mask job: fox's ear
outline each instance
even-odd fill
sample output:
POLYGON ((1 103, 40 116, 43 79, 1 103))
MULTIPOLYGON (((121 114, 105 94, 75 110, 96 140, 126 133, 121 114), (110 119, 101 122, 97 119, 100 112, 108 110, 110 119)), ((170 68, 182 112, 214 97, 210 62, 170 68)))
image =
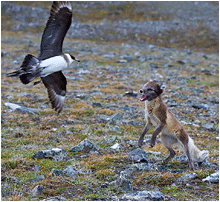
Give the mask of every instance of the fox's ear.
POLYGON ((160 88, 162 91, 163 93, 166 87, 166 83, 163 82, 160 87, 160 88))

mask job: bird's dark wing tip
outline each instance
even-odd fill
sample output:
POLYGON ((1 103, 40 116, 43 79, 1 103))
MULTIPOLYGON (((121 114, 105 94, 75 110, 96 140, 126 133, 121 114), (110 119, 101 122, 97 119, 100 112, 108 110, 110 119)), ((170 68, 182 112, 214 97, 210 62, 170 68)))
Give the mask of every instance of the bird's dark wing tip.
POLYGON ((70 2, 68 1, 54 1, 52 5, 51 12, 53 13, 54 12, 58 12, 60 9, 65 7, 68 8, 69 11, 72 11, 72 6, 70 2))
POLYGON ((41 77, 42 80, 44 84, 47 89, 49 98, 52 105, 52 108, 59 113, 62 111, 64 104, 65 97, 66 93, 66 86, 67 84, 65 76, 63 75, 61 71, 57 72, 55 72, 45 77, 41 77))
POLYGON ((64 104, 65 96, 60 95, 56 94, 56 93, 52 87, 50 86, 47 87, 48 91, 49 99, 50 99, 52 106, 53 109, 58 112, 58 114, 62 111, 64 104))

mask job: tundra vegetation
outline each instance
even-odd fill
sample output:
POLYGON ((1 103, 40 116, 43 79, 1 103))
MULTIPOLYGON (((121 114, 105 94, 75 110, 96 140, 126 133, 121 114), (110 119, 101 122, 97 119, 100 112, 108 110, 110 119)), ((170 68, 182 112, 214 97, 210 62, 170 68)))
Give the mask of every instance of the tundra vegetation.
MULTIPOLYGON (((71 53, 82 61, 65 70, 68 86, 64 109, 59 116, 51 108, 46 91, 42 83, 35 86, 21 84, 19 79, 5 77, 7 73, 19 67, 25 55, 30 53, 36 56, 39 54, 40 40, 51 6, 50 2, 2 2, 1 66, 1 174, 2 200, 90 200, 125 200, 134 193, 141 191, 159 191, 163 196, 163 200, 219 200, 219 184, 202 180, 218 171, 219 162, 219 113, 218 109, 219 99, 218 16, 218 2, 118 2, 73 2, 73 22, 64 42, 64 52, 71 53), (190 136, 202 151, 204 149, 210 152, 210 159, 201 165, 196 164, 194 174, 187 180, 180 180, 192 173, 188 168, 188 163, 184 159, 183 152, 175 148, 176 156, 170 163, 162 167, 161 162, 168 154, 166 149, 158 140, 154 148, 148 148, 149 141, 151 136, 146 136, 146 145, 142 149, 146 152, 148 161, 142 162, 136 162, 128 157, 128 153, 137 148, 137 141, 145 124, 144 115, 144 105, 139 101, 140 95, 136 94, 145 82, 151 79, 165 80, 167 87, 163 95, 164 101, 172 112, 184 126, 190 136), (54 148, 62 148, 61 157, 45 156, 45 158, 31 158, 41 150, 49 150, 54 148), (18 104, 21 109, 11 110, 10 103, 18 104), (85 150, 80 150, 78 145, 83 142, 87 146, 85 150)), ((156 129, 152 128, 149 132, 150 135, 156 129)))

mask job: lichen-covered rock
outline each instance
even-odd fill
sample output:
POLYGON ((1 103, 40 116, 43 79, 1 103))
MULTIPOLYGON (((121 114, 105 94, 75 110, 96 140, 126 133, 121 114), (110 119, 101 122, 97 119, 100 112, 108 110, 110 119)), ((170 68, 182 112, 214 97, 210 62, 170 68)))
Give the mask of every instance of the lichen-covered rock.
POLYGON ((121 133, 121 131, 119 127, 119 126, 116 125, 110 130, 116 133, 121 133))
POLYGON ((33 182, 39 182, 45 179, 45 177, 41 175, 39 176, 38 176, 32 180, 29 181, 33 182))
POLYGON ((210 109, 210 106, 208 104, 200 103, 193 103, 192 106, 193 108, 200 109, 210 109))
POLYGON ((35 188, 30 191, 30 194, 34 197, 35 196, 39 196, 37 195, 43 194, 43 193, 45 189, 42 185, 37 185, 35 188))
POLYGON ((37 113, 37 109, 25 107, 9 102, 6 102, 5 105, 6 106, 10 108, 11 110, 15 111, 15 110, 19 111, 23 113, 36 114, 37 113))
POLYGON ((131 97, 137 97, 138 96, 138 92, 128 91, 126 92, 125 92, 124 96, 131 97))
POLYGON ((127 119, 123 119, 121 122, 122 125, 128 125, 139 126, 143 125, 143 122, 142 121, 138 122, 133 120, 127 119))
MULTIPOLYGON (((8 201, 13 199, 28 200, 65 200, 54 195, 59 195, 69 200, 122 200, 117 187, 107 186, 103 183, 116 180, 122 170, 126 170, 129 180, 132 184, 135 192, 144 190, 151 191, 163 191, 166 200, 173 201, 178 200, 181 195, 183 200, 218 200, 217 187, 201 180, 218 170, 218 141, 219 95, 218 83, 219 71, 219 44, 219 2, 156 2, 127 2, 123 1, 111 2, 101 1, 97 2, 71 2, 73 10, 77 10, 77 16, 72 19, 73 22, 66 37, 65 51, 71 53, 73 47, 75 56, 82 59, 81 63, 72 63, 71 68, 65 69, 65 74, 68 84, 67 98, 62 112, 58 117, 56 112, 51 108, 45 88, 41 88, 43 84, 32 86, 33 82, 27 85, 23 85, 19 78, 8 78, 7 73, 14 71, 21 65, 26 54, 36 54, 40 46, 40 40, 36 40, 36 36, 42 36, 41 29, 34 28, 45 27, 45 23, 48 19, 49 11, 52 2, 18 3, 3 1, 2 6, 2 63, 1 69, 2 79, 2 89, 1 93, 2 105, 2 152, 3 156, 2 169, 2 176, 6 176, 2 182, 2 201, 8 201), (151 79, 159 79, 161 76, 167 83, 168 87, 163 97, 164 102, 168 104, 178 120, 183 121, 186 127, 192 130, 196 145, 202 149, 207 149, 211 152, 210 163, 199 164, 204 171, 213 171, 202 178, 189 181, 185 185, 174 177, 189 173, 187 157, 185 163, 181 163, 174 158, 171 162, 164 166, 160 165, 162 159, 166 158, 168 154, 164 146, 156 144, 158 150, 153 149, 154 152, 166 151, 160 155, 150 153, 145 148, 150 163, 143 162, 135 163, 128 159, 127 153, 138 147, 137 141, 145 123, 144 116, 144 103, 139 102, 140 93, 136 98, 122 96, 127 91, 127 96, 137 96, 134 92, 151 79), (37 151, 55 147, 62 144, 64 149, 68 149, 67 155, 61 163, 51 163, 44 159, 30 159, 37 151), (100 145, 102 153, 68 152, 72 147, 83 141, 85 134, 92 143, 100 145), (63 176, 53 177, 49 174, 52 168, 58 168, 64 171, 70 164, 75 171, 79 173, 76 177, 79 182, 76 186, 65 172, 63 176), (16 104, 40 111, 39 116, 11 109, 3 104, 9 101, 16 104), (45 189, 45 194, 31 199, 27 192, 30 188, 30 183, 32 189, 38 184, 42 184, 45 189), (117 142, 123 146, 119 154, 109 148, 117 142), (101 144, 104 140, 112 137, 116 134, 119 139, 106 145, 101 144), (44 175, 46 179, 37 183, 28 181, 39 175, 44 175), (97 13, 93 11, 103 7, 105 12, 99 12, 101 21, 97 20, 97 13), (21 174, 25 171, 35 176, 25 176, 26 182, 21 174), (23 192, 23 196, 19 198, 16 194, 17 190, 23 192), (127 60, 127 63, 115 63, 119 59, 127 60), (167 183, 162 183, 168 175, 167 183), (176 187, 170 187, 172 183, 176 183, 176 187), (202 195, 198 194, 199 190, 203 190, 202 195), (183 36, 183 40, 179 40, 179 36, 183 36), (191 191, 193 185, 196 191, 191 191), (128 143, 125 139, 133 140, 128 143), (118 113, 124 115, 119 118, 118 113), (196 33, 202 34, 199 38, 196 33), (189 35, 185 39, 184 34, 189 35), (33 27, 35 31, 33 36, 33 27)), ((147 149, 151 135, 146 134, 145 139, 147 149)), ((196 174, 199 170, 195 162, 196 174)))
POLYGON ((205 168, 210 168, 214 170, 218 170, 219 166, 218 168, 218 165, 216 165, 213 163, 211 163, 206 160, 199 165, 205 168))
POLYGON ((51 174, 50 172, 51 175, 56 177, 57 176, 64 176, 64 172, 62 170, 58 169, 52 169, 51 174))
POLYGON ((59 148, 52 148, 54 149, 43 150, 39 151, 31 157, 34 159, 36 158, 39 159, 46 158, 50 158, 59 162, 60 161, 61 161, 66 157, 66 153, 65 149, 59 148))
MULTIPOLYGON (((138 145, 138 141, 136 140, 127 140, 126 142, 127 146, 133 147, 137 148, 138 145)), ((145 145, 145 142, 142 144, 145 145)))
POLYGON ((123 200, 129 200, 146 201, 164 201, 164 198, 163 193, 162 193, 158 191, 137 191, 139 192, 128 193, 124 194, 121 198, 123 200))
POLYGON ((148 158, 146 152, 139 148, 136 149, 132 151, 127 154, 129 159, 130 160, 135 162, 136 163, 144 162, 148 162, 148 158))
POLYGON ((111 183, 110 184, 115 186, 119 188, 121 192, 133 191, 133 186, 130 181, 126 172, 127 171, 121 171, 119 176, 117 180, 111 183))
POLYGON ((69 177, 73 178, 74 179, 75 179, 78 173, 79 172, 75 171, 72 167, 68 167, 64 169, 63 172, 63 173, 69 177))
POLYGON ((114 144, 113 146, 109 147, 114 150, 118 150, 117 151, 121 149, 122 147, 123 146, 118 143, 114 144))
POLYGON ((107 123, 110 119, 110 117, 106 115, 96 115, 96 117, 99 123, 107 123))
POLYGON ((214 124, 215 123, 203 123, 202 126, 204 128, 207 130, 211 131, 215 131, 214 124))
POLYGON ((61 196, 54 196, 56 197, 51 197, 47 199, 42 200, 44 201, 67 201, 67 199, 65 197, 61 196))
POLYGON ((179 163, 188 162, 188 159, 186 155, 179 155, 181 156, 177 156, 175 157, 177 161, 181 162, 179 163))
POLYGON ((123 59, 120 59, 115 62, 119 63, 127 63, 127 60, 123 59))
POLYGON ((98 149, 96 145, 95 145, 87 139, 85 139, 77 145, 73 147, 72 147, 70 151, 73 152, 82 152, 89 153, 91 151, 97 151, 97 149, 98 149))
POLYGON ((132 164, 131 167, 133 170, 142 171, 151 171, 156 169, 158 167, 154 164, 150 163, 134 163, 136 164, 132 164))
POLYGON ((204 182, 217 183, 219 183, 219 171, 216 172, 207 177, 201 180, 204 182))
POLYGON ((40 165, 35 165, 33 169, 36 171, 38 171, 43 167, 40 165))
POLYGON ((103 144, 109 144, 115 141, 117 138, 118 137, 114 136, 108 139, 103 141, 103 144))
POLYGON ((158 171, 158 169, 159 169, 157 165, 150 163, 133 163, 135 164, 131 164, 125 171, 126 172, 128 176, 134 176, 137 174, 135 173, 140 173, 144 171, 151 172, 158 171))
POLYGON ((189 181, 197 178, 199 176, 195 173, 191 173, 183 175, 179 178, 179 181, 189 181))
POLYGON ((121 119, 123 115, 121 113, 117 113, 112 115, 109 117, 109 123, 112 124, 116 121, 121 119))

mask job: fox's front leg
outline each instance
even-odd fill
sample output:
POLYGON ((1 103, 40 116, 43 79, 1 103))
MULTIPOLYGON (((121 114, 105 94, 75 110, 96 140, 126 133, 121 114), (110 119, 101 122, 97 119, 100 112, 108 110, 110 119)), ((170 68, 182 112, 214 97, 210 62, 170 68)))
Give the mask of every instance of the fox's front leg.
POLYGON ((148 121, 146 124, 144 129, 140 136, 138 143, 138 145, 140 148, 143 144, 144 137, 151 127, 153 125, 148 121))
POLYGON ((158 134, 162 131, 165 125, 164 123, 160 123, 160 124, 156 129, 152 135, 149 147, 151 148, 155 146, 156 139, 158 134))

